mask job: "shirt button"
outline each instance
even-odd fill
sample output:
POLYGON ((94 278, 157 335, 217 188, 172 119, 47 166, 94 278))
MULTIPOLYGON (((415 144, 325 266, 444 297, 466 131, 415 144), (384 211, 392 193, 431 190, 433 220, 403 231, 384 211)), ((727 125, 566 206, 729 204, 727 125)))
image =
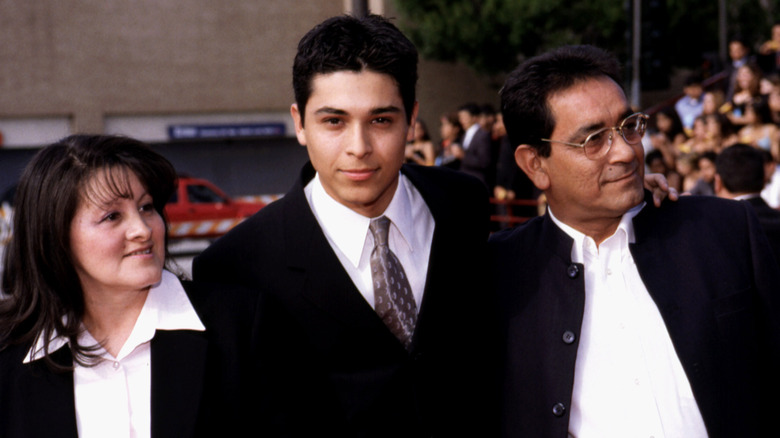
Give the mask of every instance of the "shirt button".
POLYGON ((567 344, 571 344, 575 341, 576 337, 574 333, 571 331, 566 330, 563 334, 562 338, 563 342, 567 344))
POLYGON ((559 417, 563 416, 565 413, 566 409, 563 403, 557 403, 552 407, 552 412, 554 416, 559 417))
POLYGON ((568 266, 567 271, 568 276, 573 279, 576 278, 579 272, 579 268, 574 264, 572 264, 568 266))
POLYGON ((114 370, 118 370, 119 369, 121 365, 120 362, 116 361, 114 361, 112 365, 112 366, 114 370))
POLYGON ((609 277, 610 276, 612 275, 612 271, 611 269, 607 269, 606 273, 609 277))

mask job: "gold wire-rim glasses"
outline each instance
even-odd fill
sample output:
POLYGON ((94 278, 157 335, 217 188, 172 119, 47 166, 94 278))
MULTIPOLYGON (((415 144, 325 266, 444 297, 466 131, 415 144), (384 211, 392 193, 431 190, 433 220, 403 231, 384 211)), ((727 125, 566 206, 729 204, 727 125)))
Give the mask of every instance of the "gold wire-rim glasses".
POLYGON ((586 156, 590 159, 597 159, 602 157, 608 153, 614 141, 614 137, 613 132, 617 131, 626 143, 633 145, 640 142, 646 130, 649 117, 646 113, 638 112, 630 115, 623 119, 619 125, 614 127, 604 127, 588 135, 584 141, 580 144, 550 139, 542 138, 541 141, 553 143, 559 143, 570 146, 582 148, 586 156), (609 132, 608 136, 604 138, 598 137, 605 132, 609 132))

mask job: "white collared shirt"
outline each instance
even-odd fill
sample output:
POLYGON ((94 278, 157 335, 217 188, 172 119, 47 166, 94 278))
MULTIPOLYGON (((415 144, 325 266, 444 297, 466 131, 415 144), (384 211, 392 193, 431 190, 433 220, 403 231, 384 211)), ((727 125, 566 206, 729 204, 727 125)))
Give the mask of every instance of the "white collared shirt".
POLYGON ((576 363, 568 436, 578 438, 673 437, 688 438, 707 437, 706 429, 686 375, 678 358, 660 312, 641 279, 628 245, 635 241, 632 219, 644 207, 644 202, 624 214, 616 232, 597 247, 593 239, 559 221, 549 210, 552 220, 574 240, 571 254, 573 262, 584 264, 585 306, 576 363))
POLYGON ((473 138, 476 133, 480 128, 479 124, 475 122, 475 123, 466 130, 464 134, 463 144, 462 145, 464 150, 468 149, 473 138))
MULTIPOLYGON (((332 198, 325 191, 317 174, 304 189, 308 202, 332 249, 357 288, 369 304, 374 308, 374 294, 370 266, 370 255, 373 248, 373 237, 369 230, 370 218, 360 215, 332 198)), ((392 200, 383 214, 392 221, 389 231, 388 240, 389 246, 401 263, 408 277, 419 312, 425 285, 434 229, 434 219, 421 195, 402 173, 400 174, 398 185, 392 200)))
MULTIPOLYGON (((168 271, 163 271, 162 281, 150 289, 132 332, 115 358, 103 349, 101 355, 104 359, 95 366, 87 367, 75 364, 73 374, 75 406, 79 438, 138 438, 151 436, 151 353, 150 342, 157 330, 205 330, 177 277, 168 271)), ((43 342, 40 338, 35 347, 30 350, 25 362, 43 358, 43 342)), ((98 343, 85 329, 78 339, 81 345, 94 345, 98 343)), ((56 336, 50 343, 50 353, 67 344, 67 340, 56 336)))

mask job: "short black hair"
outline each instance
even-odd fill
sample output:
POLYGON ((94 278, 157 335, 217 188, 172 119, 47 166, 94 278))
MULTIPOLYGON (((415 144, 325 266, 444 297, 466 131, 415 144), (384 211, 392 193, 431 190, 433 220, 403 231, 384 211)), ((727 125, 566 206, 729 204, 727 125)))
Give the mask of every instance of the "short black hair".
MULTIPOLYGON (((650 166, 654 160, 660 159, 663 163, 664 158, 662 153, 659 149, 654 149, 647 153, 645 157, 645 165, 650 166)), ((665 166, 665 161, 664 164, 665 166)))
POLYGON ((722 150, 718 156, 716 162, 716 172, 720 177, 723 185, 730 193, 759 193, 764 187, 765 183, 764 164, 765 160, 761 150, 745 144, 738 143, 722 150))
POLYGON ((474 102, 469 102, 462 104, 458 109, 459 113, 461 111, 465 111, 469 113, 469 114, 473 116, 477 116, 481 114, 482 110, 479 105, 474 102))
POLYGON ((313 80, 316 75, 345 71, 359 72, 366 70, 391 76, 397 83, 406 113, 407 120, 410 124, 416 96, 418 53, 415 47, 397 27, 381 16, 371 14, 364 17, 345 15, 330 18, 311 29, 299 42, 293 66, 293 85, 295 98, 303 124, 306 105, 311 94, 313 80))
POLYGON ((541 142, 541 138, 549 138, 554 130, 555 121, 549 106, 549 96, 569 88, 578 82, 589 79, 607 77, 613 80, 620 86, 621 82, 621 69, 616 57, 603 49, 587 45, 576 46, 565 46, 529 59, 523 63, 510 74, 500 92, 501 100, 501 109, 505 126, 512 145, 528 144, 535 147, 541 156, 549 156, 551 149, 549 143, 541 142))

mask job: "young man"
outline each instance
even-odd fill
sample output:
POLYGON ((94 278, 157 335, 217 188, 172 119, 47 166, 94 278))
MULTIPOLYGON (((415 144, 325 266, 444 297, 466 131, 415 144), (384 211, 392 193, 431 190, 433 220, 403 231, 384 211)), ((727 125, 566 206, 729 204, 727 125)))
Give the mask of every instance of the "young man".
POLYGON ((620 84, 616 58, 591 46, 564 47, 531 59, 511 73, 502 90, 502 112, 518 165, 547 197, 549 212, 512 231, 492 235, 490 245, 501 313, 506 359, 503 381, 503 435, 513 437, 590 437, 663 436, 706 437, 759 436, 774 426, 771 415, 780 384, 776 370, 780 367, 780 310, 776 295, 780 277, 768 244, 749 205, 707 197, 688 196, 653 209, 641 183, 644 171, 642 143, 647 115, 632 112, 620 84))
POLYGON ((418 106, 415 97, 418 55, 412 43, 389 21, 374 15, 363 18, 344 16, 329 19, 309 31, 300 42, 292 71, 296 103, 290 108, 299 142, 308 149, 310 162, 304 166, 299 180, 284 198, 268 206, 223 237, 194 260, 194 279, 238 283, 275 296, 300 327, 304 338, 288 340, 309 353, 295 367, 302 375, 291 378, 298 400, 285 431, 293 435, 384 437, 389 436, 478 436, 490 428, 480 412, 488 411, 491 398, 484 394, 491 364, 488 310, 491 304, 482 285, 488 227, 487 190, 474 178, 446 169, 403 165, 406 140, 411 139, 418 106), (312 383, 302 388, 296 377, 312 383), (387 238, 382 236, 380 223, 385 223, 387 238), (386 284, 402 284, 399 291, 386 284))

